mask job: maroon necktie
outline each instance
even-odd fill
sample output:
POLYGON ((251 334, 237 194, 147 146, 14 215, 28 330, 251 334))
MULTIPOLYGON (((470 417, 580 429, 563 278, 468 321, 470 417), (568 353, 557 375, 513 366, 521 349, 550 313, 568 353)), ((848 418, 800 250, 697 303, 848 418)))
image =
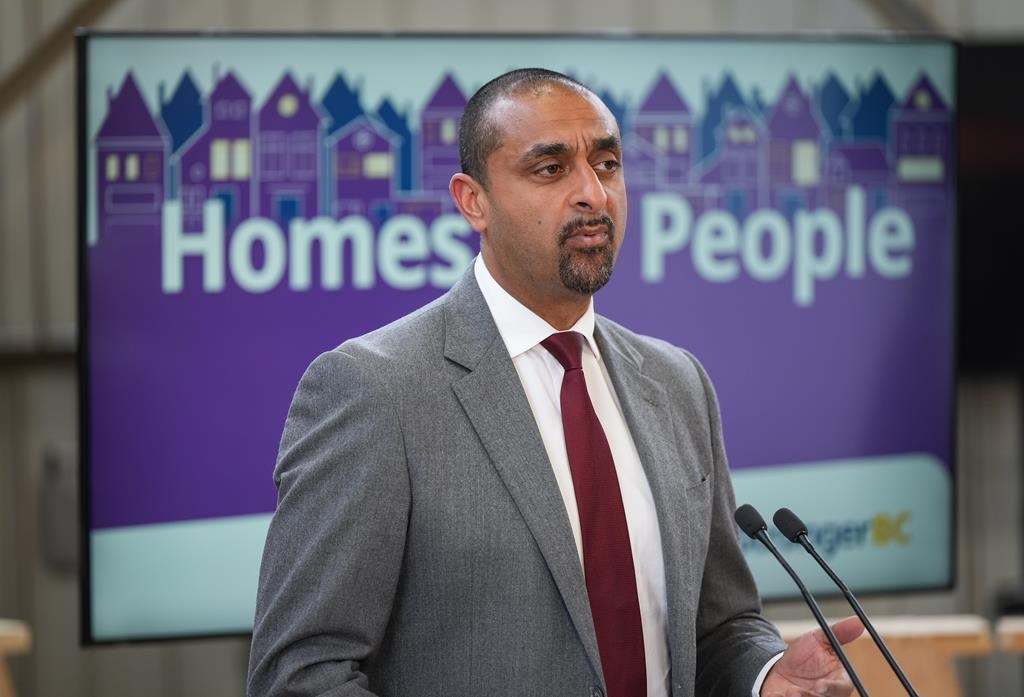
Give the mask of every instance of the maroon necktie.
POLYGON ((607 690, 608 697, 646 697, 646 668, 640 611, 629 535, 619 485, 609 444, 589 396, 582 367, 582 335, 574 331, 552 334, 541 343, 559 362, 565 370, 560 393, 560 402, 568 457, 580 521, 585 578, 607 690))

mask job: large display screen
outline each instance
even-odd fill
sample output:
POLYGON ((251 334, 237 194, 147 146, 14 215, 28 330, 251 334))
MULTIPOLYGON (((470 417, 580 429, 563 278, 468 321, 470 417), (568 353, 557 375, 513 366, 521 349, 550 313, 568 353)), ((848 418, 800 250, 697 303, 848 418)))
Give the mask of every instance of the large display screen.
MULTIPOLYGON (((940 40, 861 40, 416 36, 87 35, 79 38, 83 503, 85 557, 83 634, 89 642, 243 633, 251 629, 261 548, 276 498, 272 472, 287 408, 302 371, 316 355, 413 310, 448 289, 475 257, 480 243, 448 198, 448 181, 458 167, 457 132, 465 101, 482 83, 512 67, 542 66, 571 74, 602 96, 621 124, 630 209, 626 240, 612 282, 596 298, 597 310, 637 331, 661 337, 696 353, 717 387, 738 502, 753 502, 766 514, 786 505, 809 522, 811 539, 857 593, 947 587, 952 579, 953 459, 954 47, 940 40)), ((752 543, 744 547, 765 598, 792 596, 795 590, 768 555, 752 543)), ((787 543, 784 549, 815 592, 832 588, 811 560, 787 543)))

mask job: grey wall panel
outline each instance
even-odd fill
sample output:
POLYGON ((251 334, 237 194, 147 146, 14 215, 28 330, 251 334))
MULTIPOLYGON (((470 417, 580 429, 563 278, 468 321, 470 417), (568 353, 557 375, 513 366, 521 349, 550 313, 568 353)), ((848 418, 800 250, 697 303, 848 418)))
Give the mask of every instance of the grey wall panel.
POLYGON ((30 189, 27 174, 29 170, 30 152, 26 138, 29 124, 29 106, 24 102, 11 108, 0 122, 0 152, 4 153, 0 161, 0 346, 25 346, 34 339, 33 324, 33 283, 29 232, 33 223, 29 200, 30 189))
POLYGON ((35 247, 39 256, 34 266, 46 279, 40 290, 44 296, 41 300, 46 321, 40 329, 45 334, 44 341, 62 346, 72 346, 75 338, 76 306, 76 224, 75 113, 67 96, 74 94, 73 58, 68 54, 52 68, 38 91, 40 112, 35 116, 39 131, 33 133, 32 146, 38 159, 38 168, 30 170, 35 178, 32 190, 36 223, 28 234, 38 237, 35 247))

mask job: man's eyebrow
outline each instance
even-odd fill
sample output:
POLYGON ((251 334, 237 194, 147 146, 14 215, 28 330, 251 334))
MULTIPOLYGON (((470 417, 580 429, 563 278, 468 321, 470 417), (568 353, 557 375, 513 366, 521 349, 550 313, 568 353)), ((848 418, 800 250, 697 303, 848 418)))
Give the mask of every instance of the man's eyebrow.
POLYGON ((543 143, 532 146, 520 159, 526 161, 552 156, 558 156, 566 154, 570 149, 566 143, 543 143))
MULTIPOLYGON (((520 159, 526 161, 553 156, 559 156, 567 153, 572 149, 565 143, 559 143, 543 143, 535 145, 528 150, 520 159)), ((592 148, 597 151, 610 150, 617 151, 621 145, 619 138, 615 135, 610 135, 592 140, 592 148)))
POLYGON ((602 151, 603 150, 618 150, 620 147, 620 141, 618 137, 614 135, 610 135, 605 137, 595 139, 592 144, 594 150, 602 151))

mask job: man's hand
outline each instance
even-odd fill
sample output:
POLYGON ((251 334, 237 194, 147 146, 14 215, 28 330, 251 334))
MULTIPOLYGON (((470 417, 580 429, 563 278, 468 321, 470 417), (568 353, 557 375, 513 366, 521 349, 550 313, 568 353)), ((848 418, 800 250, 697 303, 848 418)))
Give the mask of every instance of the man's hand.
MULTIPOLYGON (((820 628, 804 634, 791 643, 783 655, 770 670, 761 688, 760 697, 848 697, 853 692, 853 684, 820 628)), ((857 617, 850 617, 831 626, 840 644, 846 644, 860 636, 865 627, 857 617)))

